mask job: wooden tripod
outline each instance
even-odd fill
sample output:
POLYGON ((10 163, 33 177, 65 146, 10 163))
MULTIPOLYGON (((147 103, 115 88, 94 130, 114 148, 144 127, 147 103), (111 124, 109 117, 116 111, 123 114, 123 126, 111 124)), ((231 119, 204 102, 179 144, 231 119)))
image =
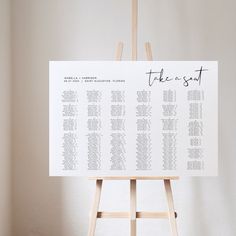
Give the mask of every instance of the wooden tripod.
MULTIPOLYGON (((136 219, 143 218, 164 218, 169 219, 171 230, 172 236, 178 236, 176 222, 177 214, 174 209, 173 197, 172 193, 171 184, 171 180, 176 180, 180 177, 172 176, 153 176, 149 177, 143 176, 125 176, 121 177, 115 176, 109 176, 107 177, 95 177, 89 178, 96 181, 96 191, 89 224, 88 236, 95 236, 95 231, 97 218, 128 218, 130 221, 130 236, 136 236, 136 219), (136 186, 137 180, 160 180, 164 181, 164 185, 165 189, 168 206, 168 212, 137 212, 136 207, 136 186), (102 188, 103 180, 128 180, 130 183, 130 212, 103 212, 99 211, 99 207, 102 188)), ((132 60, 137 60, 137 31, 138 9, 138 0, 132 0, 132 60)), ((117 47, 116 56, 116 60, 121 60, 122 56, 123 48, 123 44, 124 43, 120 42, 117 47)), ((145 45, 147 60, 153 60, 152 55, 151 45, 147 42, 145 45)))

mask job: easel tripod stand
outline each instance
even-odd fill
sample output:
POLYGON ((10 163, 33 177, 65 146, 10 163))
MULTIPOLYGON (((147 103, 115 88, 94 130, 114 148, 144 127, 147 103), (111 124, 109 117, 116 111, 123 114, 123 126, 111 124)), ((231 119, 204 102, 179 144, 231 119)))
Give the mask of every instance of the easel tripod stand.
MULTIPOLYGON (((177 215, 174 209, 173 197, 172 193, 171 184, 171 180, 176 180, 180 178, 176 176, 150 176, 152 177, 144 176, 124 176, 120 177, 116 176, 98 177, 100 176, 89 178, 96 181, 96 190, 92 209, 90 217, 88 236, 94 236, 95 234, 96 222, 98 218, 126 218, 130 220, 130 236, 136 236, 136 219, 145 218, 164 218, 169 220, 172 236, 178 236, 176 221, 177 215), (137 212, 136 207, 136 186, 137 180, 160 180, 164 182, 164 184, 168 206, 168 212, 137 212), (128 180, 130 183, 130 212, 107 212, 99 211, 99 206, 102 188, 103 180, 128 180)), ((137 60, 137 33, 138 11, 138 0, 132 0, 132 60, 137 60)), ((121 60, 122 56, 123 47, 123 43, 121 41, 117 47, 116 56, 116 60, 121 60)), ((150 43, 145 43, 145 48, 146 52, 147 60, 153 60, 152 56, 152 52, 150 43)))

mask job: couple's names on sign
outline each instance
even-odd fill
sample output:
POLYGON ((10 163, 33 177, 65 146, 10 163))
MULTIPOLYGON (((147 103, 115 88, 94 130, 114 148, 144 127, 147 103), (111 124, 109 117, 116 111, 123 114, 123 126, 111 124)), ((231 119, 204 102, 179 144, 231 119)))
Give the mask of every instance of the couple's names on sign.
POLYGON ((56 61, 50 63, 50 79, 49 83, 50 97, 50 175, 55 176, 150 176, 165 175, 200 176, 212 176, 217 175, 218 161, 218 66, 216 61, 171 61, 167 62, 145 61, 132 62, 98 61, 56 61))

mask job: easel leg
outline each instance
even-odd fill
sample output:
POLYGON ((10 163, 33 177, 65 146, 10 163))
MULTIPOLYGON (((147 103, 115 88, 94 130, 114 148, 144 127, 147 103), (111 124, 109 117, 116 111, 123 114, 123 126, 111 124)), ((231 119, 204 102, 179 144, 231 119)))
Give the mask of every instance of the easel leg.
POLYGON ((174 207, 173 197, 172 193, 171 184, 169 179, 165 179, 167 180, 164 180, 164 183, 166 194, 168 206, 169 218, 169 220, 171 228, 172 236, 178 236, 177 229, 175 214, 174 207))
POLYGON ((146 56, 148 61, 152 61, 153 59, 151 46, 152 45, 148 42, 145 43, 146 56))
POLYGON ((132 180, 131 178, 130 183, 130 236, 136 236, 136 180, 132 180))
POLYGON ((103 180, 99 179, 97 179, 96 182, 96 190, 95 197, 91 213, 89 226, 88 235, 89 236, 94 236, 95 232, 96 225, 97 215, 99 208, 99 206, 101 194, 103 180))
POLYGON ((132 60, 137 60, 137 50, 138 38, 137 34, 138 28, 138 0, 132 0, 132 60))

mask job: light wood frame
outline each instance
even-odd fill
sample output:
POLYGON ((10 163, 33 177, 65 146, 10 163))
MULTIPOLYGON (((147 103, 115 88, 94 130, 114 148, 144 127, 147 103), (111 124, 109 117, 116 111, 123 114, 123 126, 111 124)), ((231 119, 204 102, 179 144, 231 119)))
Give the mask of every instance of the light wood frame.
MULTIPOLYGON (((174 209, 173 196, 171 186, 171 180, 177 180, 180 178, 176 176, 113 176, 109 176, 103 177, 99 176, 97 177, 90 177, 89 179, 96 181, 96 190, 94 200, 90 217, 88 236, 94 236, 95 234, 96 222, 98 218, 126 218, 130 220, 130 236, 136 236, 136 219, 145 218, 168 219, 170 224, 171 232, 172 236, 178 236, 177 230, 177 226, 176 222, 177 214, 174 209), (137 180, 160 180, 164 182, 165 191, 167 200, 168 208, 168 212, 137 212, 136 202, 137 198, 136 195, 137 191, 136 187, 137 183, 137 180), (104 180, 108 180, 112 181, 119 180, 128 180, 130 183, 130 212, 109 212, 99 211, 99 207, 100 201, 103 182, 104 180)), ((137 60, 137 49, 138 13, 138 0, 132 0, 132 60, 137 60)), ((145 43, 145 48, 147 60, 153 60, 151 46, 149 42, 145 43)), ((123 43, 119 42, 117 47, 116 54, 116 60, 121 60, 122 56, 123 48, 123 43)))

